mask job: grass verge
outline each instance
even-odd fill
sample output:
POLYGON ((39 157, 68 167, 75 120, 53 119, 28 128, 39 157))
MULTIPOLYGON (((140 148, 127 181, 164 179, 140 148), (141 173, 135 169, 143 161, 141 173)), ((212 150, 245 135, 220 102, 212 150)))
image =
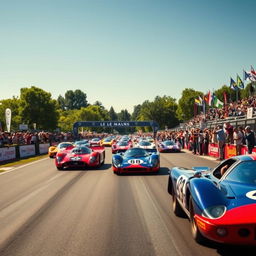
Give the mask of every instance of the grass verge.
POLYGON ((8 167, 13 167, 21 165, 28 163, 48 157, 48 155, 42 155, 38 156, 32 157, 22 159, 14 160, 14 161, 3 164, 0 164, 0 170, 0 172, 4 172, 5 170, 1 168, 8 167))

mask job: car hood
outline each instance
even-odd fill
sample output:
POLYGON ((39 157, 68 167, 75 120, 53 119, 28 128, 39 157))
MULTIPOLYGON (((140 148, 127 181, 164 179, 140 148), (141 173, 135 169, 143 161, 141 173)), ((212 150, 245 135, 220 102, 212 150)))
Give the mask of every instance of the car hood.
POLYGON ((256 187, 252 185, 242 184, 241 184, 233 182, 231 183, 226 184, 226 186, 222 186, 222 190, 226 195, 226 196, 229 200, 228 210, 229 209, 230 209, 246 205, 256 204, 256 187))

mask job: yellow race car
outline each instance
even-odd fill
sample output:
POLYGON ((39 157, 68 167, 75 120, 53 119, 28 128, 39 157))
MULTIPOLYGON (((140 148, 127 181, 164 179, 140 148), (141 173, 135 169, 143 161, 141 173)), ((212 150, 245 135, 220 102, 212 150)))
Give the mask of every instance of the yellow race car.
POLYGON ((48 155, 50 158, 54 158, 58 152, 59 152, 68 148, 68 147, 73 148, 73 146, 74 148, 73 143, 69 142, 63 142, 61 143, 60 143, 56 146, 50 146, 48 150, 48 155))
POLYGON ((112 145, 115 141, 116 140, 112 137, 107 137, 103 139, 102 139, 100 143, 101 146, 107 146, 111 147, 112 145))

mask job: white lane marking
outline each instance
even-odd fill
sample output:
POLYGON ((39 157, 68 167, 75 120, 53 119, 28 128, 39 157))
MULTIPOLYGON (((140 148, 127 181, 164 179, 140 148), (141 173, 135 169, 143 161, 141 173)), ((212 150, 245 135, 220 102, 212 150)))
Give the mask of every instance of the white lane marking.
MULTIPOLYGON (((37 163, 41 161, 43 161, 49 158, 45 158, 43 159, 37 160, 27 164, 17 167, 12 168, 11 170, 5 171, 1 173, 0 174, 1 175, 3 175, 9 173, 18 169, 22 169, 21 168, 29 166, 35 163, 37 163)), ((0 168, 1 170, 1 166, 0 168)))
POLYGON ((0 218, 2 218, 12 213, 13 212, 33 197, 40 193, 41 191, 45 189, 56 179, 64 175, 66 173, 58 173, 50 179, 44 182, 43 186, 37 189, 30 193, 26 196, 17 201, 0 211, 0 218))

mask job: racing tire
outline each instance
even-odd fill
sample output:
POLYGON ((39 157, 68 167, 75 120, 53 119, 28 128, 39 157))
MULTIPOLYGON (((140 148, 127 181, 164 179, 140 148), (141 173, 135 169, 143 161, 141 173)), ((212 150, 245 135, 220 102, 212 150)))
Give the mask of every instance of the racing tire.
POLYGON ((206 241, 207 240, 200 232, 195 221, 194 214, 195 216, 194 211, 194 209, 192 199, 190 196, 189 202, 189 206, 190 220, 192 236, 196 242, 200 244, 204 244, 206 241))
POLYGON ((184 217, 185 215, 185 214, 183 210, 178 201, 174 191, 172 187, 172 208, 175 215, 179 217, 184 217))
POLYGON ((58 170, 62 170, 65 169, 61 166, 62 167, 57 167, 58 170))

